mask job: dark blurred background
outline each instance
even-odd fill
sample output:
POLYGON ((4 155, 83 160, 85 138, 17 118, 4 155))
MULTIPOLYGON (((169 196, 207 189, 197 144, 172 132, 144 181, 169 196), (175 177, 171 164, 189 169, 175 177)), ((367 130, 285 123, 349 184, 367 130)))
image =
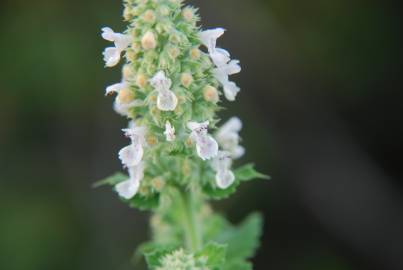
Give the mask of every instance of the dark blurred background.
MULTIPOLYGON (((401 92, 402 40, 400 33, 402 17, 397 1, 310 0, 302 1, 280 0, 203 0, 189 2, 200 7, 204 27, 221 26, 229 30, 219 44, 241 60, 243 72, 235 78, 243 90, 236 103, 227 104, 229 109, 222 116, 238 115, 246 122, 242 135, 248 152, 242 162, 255 161, 259 170, 272 176, 272 180, 244 184, 233 198, 215 205, 218 210, 227 212, 230 219, 236 223, 251 211, 258 210, 265 214, 266 223, 262 246, 255 260, 255 269, 325 270, 403 269, 403 192, 401 156, 403 143, 401 92)), ((116 153, 126 142, 120 130, 127 123, 111 110, 112 99, 103 97, 105 86, 120 81, 120 69, 105 70, 101 53, 107 44, 100 36, 100 28, 106 25, 120 31, 125 28, 121 18, 122 6, 120 1, 36 0, 1 0, 0 8, 0 270, 90 270, 131 269, 129 259, 137 245, 147 238, 147 214, 129 209, 108 189, 92 190, 91 183, 121 169, 116 153)))

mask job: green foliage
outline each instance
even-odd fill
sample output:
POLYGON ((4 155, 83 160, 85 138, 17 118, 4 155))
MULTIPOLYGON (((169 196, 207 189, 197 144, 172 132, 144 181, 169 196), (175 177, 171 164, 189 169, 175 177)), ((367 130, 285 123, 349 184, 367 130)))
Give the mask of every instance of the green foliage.
POLYGON ((155 246, 149 247, 148 246, 148 250, 144 250, 144 254, 146 261, 147 264, 150 269, 154 269, 159 266, 161 266, 161 260, 162 258, 175 250, 171 247, 158 247, 154 245, 155 246))
POLYGON ((261 214, 255 213, 247 217, 238 227, 231 224, 223 217, 219 215, 212 215, 209 219, 205 221, 205 238, 209 238, 218 243, 225 244, 227 245, 226 254, 226 261, 223 270, 236 269, 242 270, 245 269, 251 269, 251 265, 246 261, 253 257, 259 244, 263 226, 263 220, 261 214))
POLYGON ((269 180, 270 178, 269 176, 262 174, 258 172, 254 169, 254 164, 247 164, 235 170, 235 174, 237 181, 248 181, 256 179, 265 179, 269 180))
POLYGON ((208 244, 202 249, 202 250, 197 253, 196 252, 196 257, 201 258, 206 258, 206 266, 212 269, 221 269, 222 265, 224 264, 226 259, 226 255, 227 245, 212 242, 208 244))
POLYGON ((124 181, 127 180, 128 176, 122 173, 118 172, 116 172, 116 173, 104 179, 100 180, 96 182, 91 186, 94 188, 96 188, 104 186, 114 186, 119 183, 124 181))
POLYGON ((140 194, 138 194, 138 195, 129 200, 126 200, 128 203, 130 207, 137 208, 141 210, 151 210, 156 209, 159 205, 159 201, 160 195, 156 194, 154 194, 150 196, 147 197, 140 194))
POLYGON ((260 237, 262 233, 263 221, 261 214, 254 213, 249 216, 237 227, 233 226, 229 226, 220 232, 216 239, 217 242, 224 243, 228 244, 227 254, 229 258, 234 259, 248 259, 255 255, 256 250, 259 245, 260 237))

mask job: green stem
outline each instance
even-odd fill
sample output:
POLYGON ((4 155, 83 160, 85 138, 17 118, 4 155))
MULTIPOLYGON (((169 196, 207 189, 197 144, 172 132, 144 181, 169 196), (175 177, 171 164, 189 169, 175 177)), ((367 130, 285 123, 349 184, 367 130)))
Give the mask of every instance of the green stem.
POLYGON ((198 196, 197 196, 196 192, 190 191, 181 191, 181 201, 183 214, 183 218, 182 222, 184 229, 184 235, 186 248, 194 252, 198 251, 202 246, 201 224, 197 214, 198 210, 197 200, 198 196))

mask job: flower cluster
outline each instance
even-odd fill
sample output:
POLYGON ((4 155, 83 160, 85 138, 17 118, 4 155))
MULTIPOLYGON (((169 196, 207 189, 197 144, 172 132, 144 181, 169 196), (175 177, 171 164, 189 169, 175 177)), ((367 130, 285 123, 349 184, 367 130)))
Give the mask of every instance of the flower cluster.
POLYGON ((119 151, 118 156, 128 175, 118 173, 99 183, 112 185, 122 200, 130 206, 145 210, 152 210, 154 214, 151 220, 152 241, 140 248, 150 269, 164 270, 179 269, 252 270, 252 265, 246 261, 253 255, 258 244, 262 222, 260 215, 253 215, 238 227, 234 226, 219 215, 213 213, 206 200, 226 198, 233 193, 241 182, 267 177, 255 171, 251 163, 233 170, 233 161, 244 155, 245 149, 240 145, 242 124, 239 118, 233 117, 220 126, 217 114, 222 107, 223 98, 233 102, 241 89, 228 77, 241 71, 239 60, 232 60, 229 52, 217 46, 217 40, 226 32, 221 28, 203 30, 197 25, 200 19, 196 8, 184 5, 182 0, 125 0, 124 18, 129 27, 120 34, 107 27, 102 28, 102 38, 115 44, 103 52, 106 67, 114 67, 123 61, 121 81, 106 87, 105 95, 115 96, 113 108, 128 120, 128 127, 122 130, 131 143, 119 151), (225 242, 231 242, 234 250, 245 250, 242 254, 233 255, 225 242))
MULTIPOLYGON (((128 61, 124 66, 122 82, 106 87, 106 95, 117 94, 113 108, 120 114, 129 118, 132 124, 124 132, 131 141, 130 145, 119 151, 119 157, 129 173, 129 180, 116 185, 117 194, 126 199, 130 199, 138 193, 147 165, 147 161, 143 162, 144 148, 147 144, 146 135, 155 138, 165 137, 161 145, 182 143, 195 145, 197 155, 204 161, 209 161, 210 166, 216 173, 216 186, 225 190, 236 180, 231 169, 232 159, 240 157, 245 150, 239 145, 239 132, 242 124, 238 118, 233 118, 227 123, 213 136, 208 133, 209 123, 216 123, 215 113, 218 109, 220 92, 217 88, 221 86, 225 97, 230 101, 234 101, 239 89, 234 82, 229 81, 229 75, 240 72, 239 60, 230 60, 230 54, 225 50, 216 46, 218 38, 224 34, 224 29, 218 28, 204 31, 200 31, 196 24, 198 18, 193 7, 184 7, 179 14, 174 14, 181 6, 181 1, 140 1, 136 4, 128 2, 124 15, 132 20, 131 26, 123 33, 116 33, 109 27, 102 28, 102 37, 106 40, 114 43, 114 47, 107 47, 103 53, 106 67, 112 67, 118 64, 123 53, 128 61), (206 54, 199 48, 203 45, 207 48, 206 54)), ((159 142, 154 142, 149 148, 158 148, 159 142)))

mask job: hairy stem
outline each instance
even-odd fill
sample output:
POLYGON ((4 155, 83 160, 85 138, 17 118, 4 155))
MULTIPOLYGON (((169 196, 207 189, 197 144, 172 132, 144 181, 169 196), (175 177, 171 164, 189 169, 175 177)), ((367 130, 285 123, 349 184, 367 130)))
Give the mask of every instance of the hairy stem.
POLYGON ((199 195, 195 192, 185 191, 181 191, 181 196, 182 214, 183 212, 182 218, 182 222, 184 229, 184 234, 185 244, 186 248, 194 252, 198 251, 202 246, 202 237, 201 226, 198 214, 198 201, 199 195))

